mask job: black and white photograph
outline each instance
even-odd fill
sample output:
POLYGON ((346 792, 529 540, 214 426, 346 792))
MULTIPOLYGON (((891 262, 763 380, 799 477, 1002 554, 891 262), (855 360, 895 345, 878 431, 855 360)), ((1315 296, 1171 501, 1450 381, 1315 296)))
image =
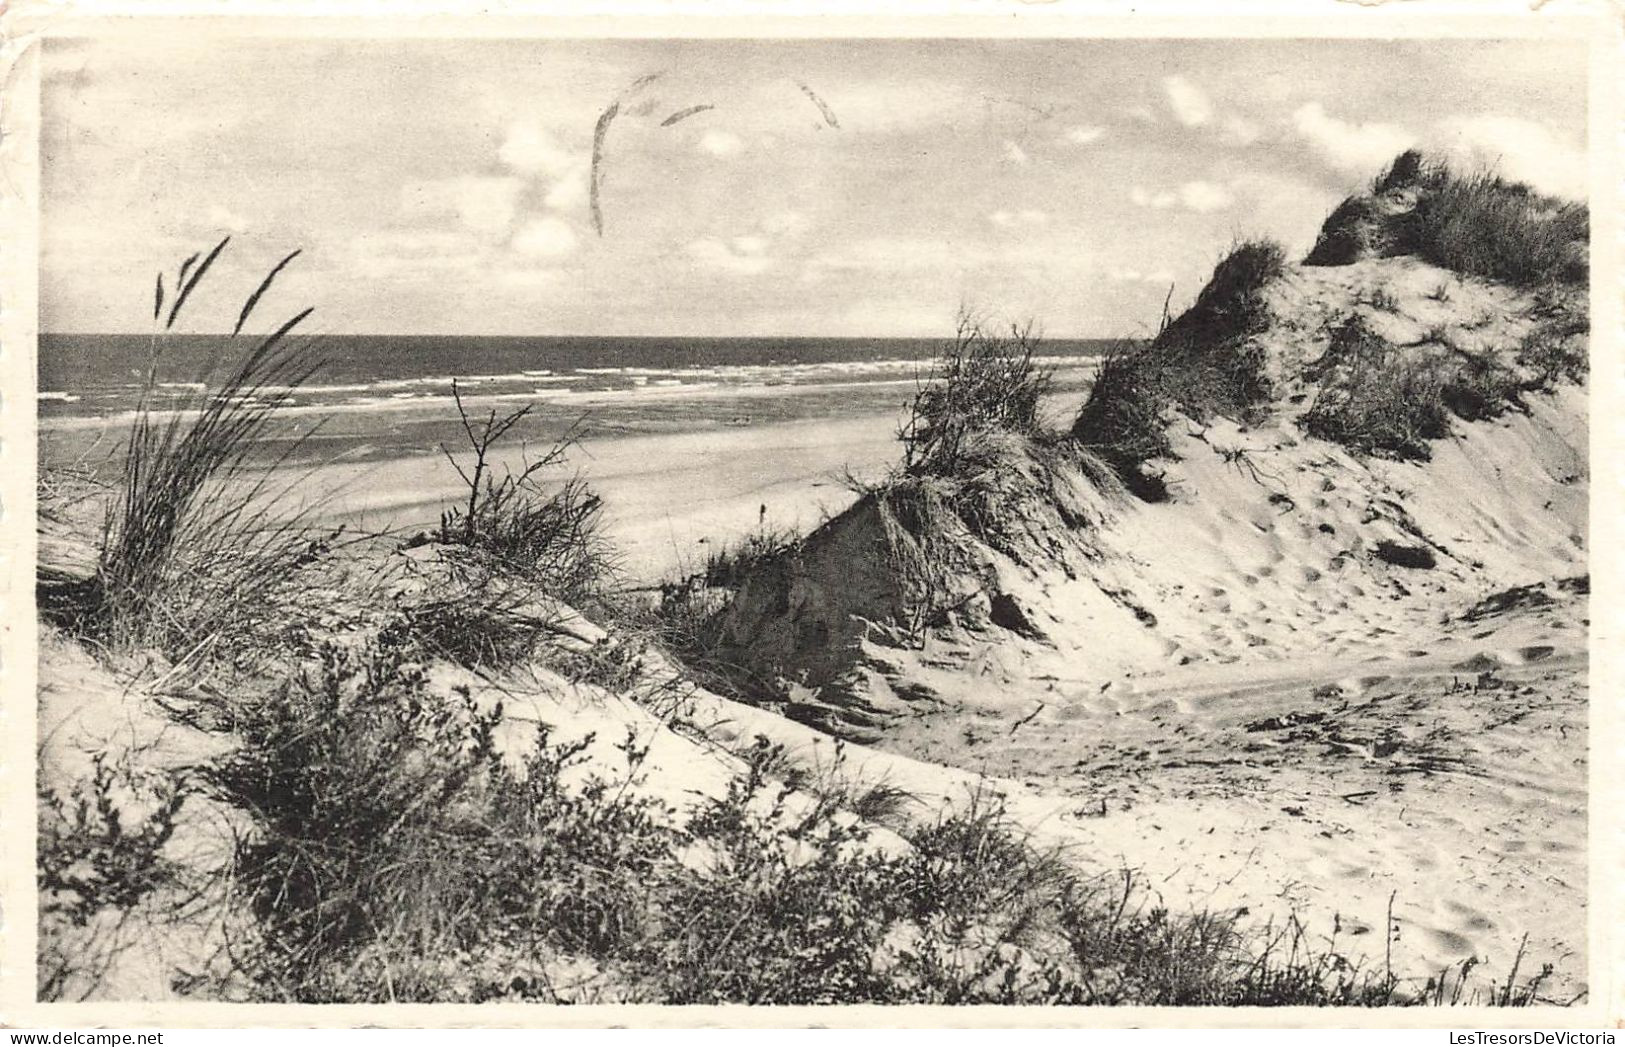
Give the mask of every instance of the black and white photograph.
POLYGON ((1618 136, 1596 22, 1528 18, 1509 30, 1464 19, 1427 34, 1400 20, 1268 32, 1239 19, 1173 35, 1074 23, 823 33, 803 22, 651 29, 316 27, 245 20, 87 22, 39 34, 26 58, 37 81, 36 257, 37 339, 19 347, 34 385, 5 391, 31 432, 28 553, 11 601, 37 687, 5 687, 13 751, 34 728, 6 796, 8 835, 34 833, 29 905, 32 1004, 483 1004, 521 1024, 557 1005, 989 1005, 1104 1022, 1119 1007, 1468 1009, 1487 1028, 1530 1006, 1601 1015, 1619 990, 1594 931, 1615 919, 1596 794, 1591 658, 1593 271, 1619 297, 1592 215, 1618 136))

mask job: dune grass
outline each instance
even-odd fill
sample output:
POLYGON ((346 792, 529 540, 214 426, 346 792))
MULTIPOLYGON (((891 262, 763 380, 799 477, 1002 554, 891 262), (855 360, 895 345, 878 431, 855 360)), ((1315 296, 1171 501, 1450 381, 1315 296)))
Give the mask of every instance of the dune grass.
POLYGON ((1269 399, 1271 388, 1260 349, 1251 340, 1269 324, 1262 292, 1285 272, 1285 251, 1273 240, 1240 241, 1220 262, 1194 303, 1176 318, 1166 321, 1152 342, 1142 344, 1124 343, 1104 357, 1089 396, 1072 425, 1072 438, 1113 465, 1131 491, 1155 501, 1165 493, 1155 476, 1144 471, 1147 463, 1172 453, 1165 431, 1168 410, 1177 408, 1198 419, 1221 415, 1247 420, 1269 399))
POLYGON ((1563 381, 1578 381, 1585 375, 1584 339, 1558 321, 1537 325, 1511 353, 1458 348, 1444 332, 1431 332, 1415 345, 1394 345, 1375 331, 1359 314, 1348 314, 1333 327, 1325 353, 1311 371, 1321 385, 1314 400, 1298 421, 1309 435, 1339 443, 1358 454, 1424 461, 1431 457, 1431 442, 1449 436, 1453 417, 1470 422, 1496 418, 1523 407, 1526 397, 1563 381))
POLYGON ((303 309, 269 333, 242 344, 242 330, 277 275, 298 251, 271 270, 244 302, 232 335, 223 337, 209 370, 198 377, 198 390, 182 402, 159 408, 157 373, 166 338, 194 291, 228 244, 226 238, 200 261, 195 254, 181 266, 173 299, 166 298, 162 275, 158 278, 153 317, 163 325, 154 332, 142 391, 122 454, 122 469, 105 516, 94 577, 80 588, 76 607, 55 603, 75 631, 115 648, 154 647, 173 658, 192 658, 205 646, 221 647, 228 634, 246 636, 271 627, 277 598, 324 540, 272 479, 273 469, 257 467, 250 459, 280 408, 320 364, 309 344, 294 341, 294 332, 313 310, 303 309))
POLYGON ((1345 265, 1363 258, 1410 253, 1452 271, 1526 288, 1557 284, 1584 285, 1588 279, 1589 208, 1586 204, 1540 194, 1525 184, 1504 178, 1490 169, 1461 172, 1441 158, 1406 149, 1373 180, 1369 193, 1349 197, 1326 219, 1314 249, 1305 260, 1306 265, 1345 265))

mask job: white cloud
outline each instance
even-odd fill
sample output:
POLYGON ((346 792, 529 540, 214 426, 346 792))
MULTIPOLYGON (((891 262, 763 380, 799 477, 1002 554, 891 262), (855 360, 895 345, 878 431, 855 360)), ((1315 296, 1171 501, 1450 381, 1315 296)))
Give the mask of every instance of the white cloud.
POLYGON ((408 217, 431 218, 453 215, 468 230, 493 238, 504 235, 514 220, 519 194, 524 185, 520 179, 507 176, 462 176, 449 179, 409 182, 401 188, 401 210, 408 217))
POLYGON ((1112 280, 1120 282, 1129 282, 1165 285, 1172 282, 1174 278, 1173 273, 1166 269, 1160 269, 1147 273, 1131 268, 1122 268, 1109 271, 1109 275, 1112 280))
POLYGON ((989 221, 1002 228, 1014 228, 1020 226, 1041 226, 1048 223, 1048 214, 1035 209, 1023 209, 1018 211, 998 210, 989 215, 989 221))
POLYGON ((531 257, 546 258, 561 258, 574 252, 577 246, 577 237, 569 224, 557 218, 548 216, 535 219, 524 225, 513 237, 512 246, 517 252, 531 257))
POLYGON ((1201 126, 1209 122, 1214 114, 1213 106, 1206 94, 1183 76, 1175 75, 1164 78, 1163 84, 1171 110, 1179 122, 1189 127, 1201 126))
POLYGON ((544 206, 550 209, 564 211, 573 210, 584 206, 588 198, 589 176, 589 168, 586 162, 573 167, 556 179, 544 196, 544 206))
POLYGON ((1152 191, 1140 186, 1133 186, 1130 192, 1130 200, 1137 206, 1163 210, 1179 206, 1185 209, 1198 212, 1209 212, 1226 208, 1234 202, 1234 196, 1226 186, 1206 181, 1189 181, 1173 189, 1152 191))
POLYGON ((1263 130, 1256 122, 1237 115, 1228 115, 1223 118, 1221 139, 1228 144, 1242 146, 1251 145, 1263 136, 1263 130))
POLYGON ((1472 117, 1456 117, 1441 122, 1438 129, 1439 147, 1459 163, 1470 166, 1489 166, 1508 179, 1525 182, 1541 192, 1584 200, 1589 186, 1586 151, 1558 139, 1544 126, 1521 119, 1496 115, 1480 115, 1472 117))
POLYGON ((1178 202, 1177 194, 1167 191, 1161 191, 1153 193, 1141 186, 1134 186, 1130 192, 1130 199, 1135 205, 1157 209, 1166 209, 1178 202))
POLYGON ((1028 164, 1030 159, 1027 153, 1015 142, 1007 140, 1003 143, 1003 157, 1005 161, 1019 166, 1028 164))
POLYGON ((217 229, 222 229, 231 233, 240 233, 249 227, 249 220, 219 204, 215 204, 208 209, 207 216, 209 224, 217 229))
POLYGON ((767 241, 764 237, 753 235, 735 236, 731 241, 732 248, 736 252, 743 255, 760 255, 764 253, 767 247, 767 241))
POLYGON ((715 157, 725 157, 735 155, 743 149, 744 143, 739 137, 731 132, 716 129, 706 130, 698 142, 698 149, 715 157))
POLYGON ((569 173, 572 167, 579 166, 583 158, 579 154, 565 146, 544 129, 532 121, 518 121, 511 125, 498 154, 500 161, 514 171, 529 175, 542 175, 552 178, 559 178, 569 173))
POLYGON ((1077 145, 1088 145, 1098 141, 1105 136, 1107 128, 1097 126, 1075 126, 1068 129, 1062 136, 1063 141, 1077 145))
POLYGON ((1350 123, 1329 115, 1319 102, 1311 102, 1299 107, 1292 115, 1293 123, 1299 134, 1313 144, 1332 166, 1347 173, 1373 175, 1397 154, 1415 144, 1415 136, 1400 126, 1383 123, 1350 123))
POLYGON ((711 236, 690 242, 686 250, 699 266, 715 270, 743 275, 752 275, 760 273, 771 267, 773 260, 760 253, 737 250, 738 241, 756 239, 748 237, 735 238, 733 246, 711 236))
POLYGON ((1179 199, 1187 209, 1199 212, 1209 212, 1222 209, 1231 205, 1234 200, 1232 193, 1225 186, 1205 181, 1191 181, 1183 184, 1179 189, 1179 199))

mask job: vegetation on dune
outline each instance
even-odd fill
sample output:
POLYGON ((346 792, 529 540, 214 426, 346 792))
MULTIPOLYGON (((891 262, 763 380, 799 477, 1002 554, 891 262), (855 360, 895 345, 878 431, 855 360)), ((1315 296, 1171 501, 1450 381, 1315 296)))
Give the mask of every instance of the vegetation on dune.
POLYGON ((294 251, 273 268, 244 302, 231 335, 223 338, 210 366, 182 400, 159 407, 158 367, 168 335, 194 292, 228 244, 228 236, 203 257, 195 253, 181 265, 171 300, 161 274, 156 283, 153 337, 140 398, 122 454, 121 471, 105 516, 94 574, 87 579, 41 574, 40 605, 59 623, 95 642, 118 648, 155 647, 173 659, 196 659, 204 647, 231 648, 230 638, 260 637, 277 628, 283 602, 299 573, 332 538, 311 527, 302 511, 288 508, 287 490, 274 484, 272 469, 255 467, 249 457, 279 409, 320 363, 308 343, 294 341, 294 331, 313 311, 304 309, 267 334, 243 344, 241 331, 277 276, 300 252, 294 251))
POLYGON ((1588 278, 1589 207, 1538 193, 1525 184, 1507 180, 1487 169, 1466 174, 1455 170, 1444 160, 1407 149, 1373 180, 1370 193, 1350 196, 1327 218, 1317 242, 1305 261, 1306 265, 1343 265, 1365 258, 1412 253, 1434 264, 1468 275, 1528 288, 1551 284, 1584 284, 1588 278))
POLYGON ((386 651, 358 657, 331 651, 320 668, 243 711, 244 747, 216 773, 215 787, 256 816, 260 831, 241 843, 235 881, 251 902, 256 924, 233 947, 265 998, 304 1001, 493 1000, 797 1003, 902 1003, 1380 1004, 1420 999, 1385 971, 1367 971, 1331 946, 1315 950, 1301 927, 1249 933, 1227 914, 1176 915, 1156 905, 1131 877, 1091 879, 1029 842, 987 796, 905 831, 907 845, 879 846, 872 827, 782 780, 783 751, 760 741, 723 795, 700 802, 687 822, 636 788, 647 749, 631 736, 620 744, 626 770, 614 780, 578 772, 586 742, 552 743, 545 732, 520 760, 502 753, 495 712, 437 703, 419 668, 386 651))
POLYGON ((548 472, 562 465, 575 442, 575 429, 533 459, 521 448, 519 469, 497 463, 501 442, 531 414, 530 404, 501 415, 493 408, 482 418, 471 415, 454 380, 451 393, 468 443, 467 460, 461 460, 442 444, 441 450, 467 489, 462 502, 442 513, 438 527, 408 540, 407 549, 433 545, 441 553, 425 571, 425 591, 402 603, 398 618, 387 627, 388 640, 417 643, 427 654, 485 670, 509 667, 538 656, 558 632, 559 623, 576 609, 600 611, 608 584, 617 572, 617 556, 602 531, 602 501, 584 480, 576 475, 550 485, 543 481, 548 472))
POLYGON ((1072 425, 1072 438, 1111 464, 1132 491, 1152 501, 1165 494, 1158 479, 1144 470, 1146 462, 1172 454, 1166 433, 1167 411, 1177 408, 1199 419, 1221 414, 1248 421, 1268 400, 1272 389, 1261 350, 1253 341, 1269 324, 1262 292, 1285 271, 1285 251, 1273 241, 1255 240, 1238 243, 1220 263, 1194 303, 1177 318, 1167 319, 1150 343, 1125 345, 1104 357, 1089 396, 1072 425))
POLYGON ((1011 326, 1008 335, 995 332, 969 314, 961 312, 953 339, 943 345, 911 401, 899 436, 904 448, 904 475, 957 477, 977 467, 966 459, 974 452, 971 444, 977 434, 995 430, 1033 438, 1041 433, 1040 402, 1051 386, 1052 374, 1033 360, 1039 339, 1030 327, 1011 326))
POLYGON ((1494 418, 1522 407, 1528 394, 1585 377, 1586 363, 1583 338, 1562 320, 1538 323, 1512 353, 1461 349, 1443 332, 1433 332, 1416 344, 1396 345, 1376 332, 1360 314, 1347 314, 1332 329, 1326 351, 1310 370, 1320 389, 1298 422, 1308 434, 1343 445, 1355 453, 1422 461, 1431 457, 1431 442, 1449 435, 1452 417, 1472 421, 1494 418))

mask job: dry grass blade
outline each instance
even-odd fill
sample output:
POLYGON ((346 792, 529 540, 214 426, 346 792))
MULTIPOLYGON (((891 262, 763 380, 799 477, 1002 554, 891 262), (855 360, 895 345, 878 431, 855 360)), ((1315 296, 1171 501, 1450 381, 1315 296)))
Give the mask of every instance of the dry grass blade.
POLYGON ((239 334, 259 301, 269 288, 279 273, 301 253, 302 249, 295 249, 275 265, 267 274, 259 285, 246 301, 232 332, 233 336, 239 334))
POLYGON ((192 256, 182 267, 181 275, 178 281, 178 291, 165 324, 165 330, 172 328, 191 293, 199 283, 230 240, 229 234, 221 240, 202 261, 188 279, 186 273, 190 263, 197 255, 192 256))
MULTIPOLYGON (((155 406, 157 344, 124 452, 120 490, 107 509, 93 592, 83 622, 104 641, 116 644, 152 643, 169 653, 198 649, 198 636, 242 626, 266 612, 266 596, 289 579, 291 566, 308 553, 313 538, 300 512, 285 509, 286 490, 272 490, 273 469, 251 469, 250 456, 266 434, 276 412, 317 367, 308 345, 291 345, 289 335, 313 310, 305 309, 256 342, 210 390, 207 372, 192 402, 160 412, 155 406)), ((192 266, 170 313, 172 320, 225 245, 227 237, 194 270, 192 266)), ((284 463, 298 442, 278 459, 284 463)))

